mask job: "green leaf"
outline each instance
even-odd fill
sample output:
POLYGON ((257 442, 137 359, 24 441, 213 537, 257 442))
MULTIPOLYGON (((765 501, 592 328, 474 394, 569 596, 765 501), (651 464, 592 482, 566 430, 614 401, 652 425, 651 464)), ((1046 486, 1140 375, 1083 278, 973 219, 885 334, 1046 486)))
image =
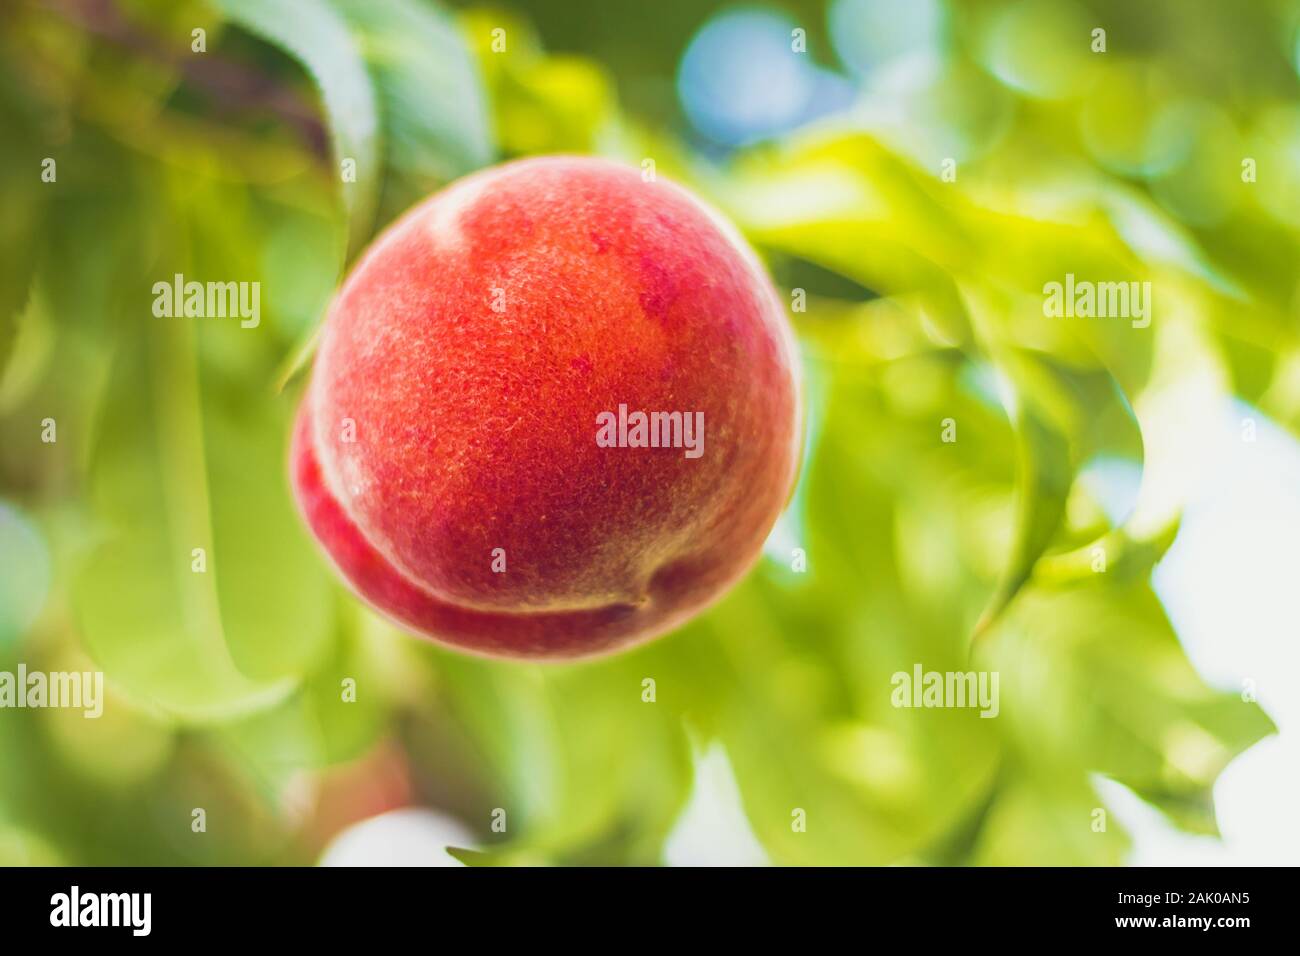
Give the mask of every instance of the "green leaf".
POLYGON ((1057 535, 1077 468, 1076 453, 1066 433, 1047 411, 1040 389, 1033 386, 1035 373, 1042 375, 1047 369, 1023 357, 1003 353, 1000 369, 1007 374, 1009 412, 1016 435, 1017 487, 1017 518, 1014 550, 997 590, 975 629, 975 639, 979 638, 998 617, 1031 577, 1036 564, 1057 535))
POLYGON ((1212 791, 1219 774, 1235 756, 1276 729, 1259 706, 1236 693, 1213 690, 1196 674, 1147 580, 1111 581, 1099 573, 1090 583, 1058 588, 1034 587, 1025 592, 985 648, 988 664, 1001 670, 1004 707, 1021 751, 1030 754, 1052 754, 1055 761, 1111 776, 1166 812, 1176 824, 1194 832, 1214 832, 1212 791))
POLYGON ((29 830, 17 828, 0 821, 0 866, 11 867, 48 867, 69 865, 67 858, 42 836, 29 830))
POLYGON ((1063 771, 1052 766, 1053 761, 1047 760, 1036 766, 1020 766, 1006 774, 985 817, 980 822, 979 832, 965 863, 976 866, 1121 866, 1129 846, 1129 837, 1110 819, 1102 829, 1098 825, 1101 801, 1081 771, 1063 771))
POLYGON ((260 0, 212 0, 218 9, 237 25, 284 51, 302 65, 319 89, 329 123, 334 157, 334 174, 342 179, 341 165, 346 159, 356 162, 356 181, 342 183, 343 198, 349 213, 354 244, 369 234, 380 186, 378 105, 372 82, 350 28, 328 0, 280 0, 271 3, 260 0))
POLYGON ((254 784, 269 802, 278 802, 299 775, 361 757, 381 738, 390 716, 388 690, 370 659, 360 633, 362 613, 351 599, 339 592, 329 604, 341 606, 332 652, 303 682, 297 692, 276 706, 207 730, 207 740, 228 752, 251 776, 254 784))
POLYGON ((51 565, 48 549, 40 532, 19 510, 0 498, 0 653, 6 652, 26 631, 41 611, 50 587, 51 565))
POLYGON ((0 124, 6 131, 0 146, 0 208, 6 210, 0 228, 0 309, 0 383, 4 382, 17 332, 19 314, 28 300, 45 232, 44 225, 45 200, 53 186, 41 181, 42 167, 36 139, 40 121, 39 112, 43 105, 13 95, 6 72, 0 78, 0 124))
MULTIPOLYGON (((146 348, 122 350, 116 359, 101 414, 102 423, 88 469, 92 502, 101 540, 83 562, 73 582, 73 594, 88 650, 110 677, 132 695, 150 701, 178 718, 200 721, 221 718, 270 704, 291 691, 294 681, 285 673, 254 680, 240 670, 226 640, 216 578, 226 578, 221 552, 215 547, 203 443, 204 415, 200 403, 193 330, 181 320, 165 321, 151 327, 122 315, 123 323, 146 348), (204 549, 208 571, 194 572, 194 549, 204 549)), ((228 578, 233 583, 249 574, 232 566, 228 578)), ((263 631, 260 639, 275 642, 287 635, 263 631)), ((257 548, 240 543, 234 549, 246 556, 257 548)), ((244 541, 260 533, 245 525, 244 541)), ((276 594, 276 605, 285 606, 285 594, 276 594)), ((148 315, 147 304, 137 314, 148 315)))
POLYGON ((260 680, 303 674, 324 647, 331 622, 331 587, 292 503, 288 485, 285 442, 289 426, 288 403, 281 401, 269 406, 261 392, 235 393, 209 380, 201 393, 203 424, 203 454, 210 520, 209 564, 218 597, 221 623, 234 664, 248 676, 260 680))
POLYGON ((287 401, 238 384, 267 379, 277 354, 270 321, 244 329, 238 319, 153 315, 153 281, 176 274, 255 280, 257 257, 236 240, 244 211, 226 184, 181 173, 155 178, 155 194, 171 199, 172 219, 185 239, 155 261, 144 253, 123 268, 121 299, 104 310, 120 342, 100 405, 86 470, 95 542, 74 581, 73 594, 91 654, 124 689, 189 722, 224 719, 281 701, 328 651, 333 623, 333 587, 295 511, 288 488, 286 450, 292 408, 287 401))
POLYGON ((330 5, 346 23, 363 56, 378 98, 385 136, 385 164, 401 178, 403 195, 394 198, 399 210, 436 186, 490 162, 494 151, 481 77, 451 15, 435 3, 406 3, 395 0, 329 0, 330 5))
MULTIPOLYGON (((866 619, 864 605, 838 617, 818 609, 825 599, 781 594, 771 578, 760 572, 692 631, 692 642, 718 641, 726 664, 703 671, 718 714, 712 720, 730 758, 750 827, 777 863, 839 865, 885 864, 926 859, 929 849, 986 797, 996 774, 998 750, 993 724, 972 711, 912 711, 891 706, 892 675, 920 661, 928 668, 958 667, 961 652, 895 629, 901 623, 870 615, 876 625, 868 633, 854 623, 866 619)), ((818 561, 834 561, 834 556, 819 549, 818 561)))
POLYGON ((659 863, 663 842, 689 794, 692 758, 679 712, 682 690, 638 652, 568 668, 526 666, 492 663, 435 651, 430 657, 453 713, 469 735, 495 782, 491 805, 478 809, 485 821, 495 805, 507 809, 511 839, 505 846, 484 848, 504 853, 507 859, 539 858, 574 864, 615 861, 645 865, 659 863), (659 679, 658 702, 648 703, 641 698, 645 676, 659 679))

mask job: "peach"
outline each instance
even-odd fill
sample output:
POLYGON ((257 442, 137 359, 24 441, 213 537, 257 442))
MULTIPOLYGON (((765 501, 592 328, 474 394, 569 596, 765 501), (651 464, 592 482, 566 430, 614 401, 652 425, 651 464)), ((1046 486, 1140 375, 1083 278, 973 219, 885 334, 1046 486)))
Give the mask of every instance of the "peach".
POLYGON ((797 350, 780 300, 759 262, 731 227, 681 188, 607 161, 573 157, 545 157, 510 163, 466 177, 414 208, 379 237, 355 268, 332 304, 293 436, 290 470, 299 508, 324 550, 357 594, 406 629, 458 648, 495 656, 569 659, 611 651, 671 630, 716 600, 751 567, 790 493, 799 462, 800 424, 797 350))

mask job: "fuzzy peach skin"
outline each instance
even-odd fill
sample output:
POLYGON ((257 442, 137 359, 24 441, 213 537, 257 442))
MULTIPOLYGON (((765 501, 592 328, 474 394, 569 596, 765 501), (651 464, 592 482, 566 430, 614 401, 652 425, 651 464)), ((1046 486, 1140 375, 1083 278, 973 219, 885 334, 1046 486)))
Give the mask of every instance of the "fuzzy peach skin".
POLYGON ((671 630, 717 599, 749 569, 790 493, 797 471, 801 429, 796 347, 779 298, 755 256, 729 225, 680 188, 611 162, 577 157, 544 157, 506 164, 463 179, 414 208, 381 236, 353 270, 331 307, 290 448, 292 481, 301 512, 324 550, 356 593, 407 629, 457 648, 494 656, 567 659, 608 652, 671 630), (679 447, 600 447, 598 414, 630 411, 704 412, 703 454, 692 459, 679 447))

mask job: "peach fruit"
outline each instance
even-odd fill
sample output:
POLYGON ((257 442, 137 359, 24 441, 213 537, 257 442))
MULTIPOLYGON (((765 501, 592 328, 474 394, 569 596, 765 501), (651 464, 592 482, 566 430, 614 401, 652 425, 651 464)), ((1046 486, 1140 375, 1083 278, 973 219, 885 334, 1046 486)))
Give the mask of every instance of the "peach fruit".
POLYGON ((326 553, 358 595, 407 629, 449 645, 493 656, 566 659, 607 652, 670 630, 716 600, 751 567, 792 489, 798 466, 801 428, 796 347, 780 299, 756 258, 730 226, 681 188, 612 162, 576 157, 545 157, 514 162, 466 177, 414 208, 379 237, 355 267, 331 306, 291 444, 292 483, 301 512, 326 553))

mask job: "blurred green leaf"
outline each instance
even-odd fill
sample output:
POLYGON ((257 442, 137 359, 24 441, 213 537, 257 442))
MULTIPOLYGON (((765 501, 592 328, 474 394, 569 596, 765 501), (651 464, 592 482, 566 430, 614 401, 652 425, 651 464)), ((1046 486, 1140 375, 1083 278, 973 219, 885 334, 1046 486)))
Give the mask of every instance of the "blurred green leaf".
MULTIPOLYGON (((497 664, 439 653, 435 663, 454 712, 479 745, 489 747, 483 754, 500 785, 496 798, 507 813, 510 840, 501 849, 511 857, 522 855, 575 864, 614 860, 645 865, 658 863, 662 843, 685 802, 691 781, 690 751, 678 716, 681 690, 636 653, 566 669, 497 664), (642 680, 648 676, 659 680, 659 702, 644 702, 642 680)), ((483 820, 494 808, 483 807, 483 820)))
POLYGON ((357 243, 369 235, 379 192, 380 135, 377 97, 357 42, 330 0, 282 0, 273 4, 254 0, 212 0, 228 19, 287 53, 301 63, 321 92, 332 136, 335 173, 340 179, 344 201, 350 213, 353 241, 357 243), (355 180, 343 180, 342 164, 349 161, 355 164, 355 180))
POLYGON ((1048 423, 1025 390, 1020 390, 1015 400, 1014 417, 1017 439, 1019 477, 1017 530, 1015 550, 996 594, 976 628, 976 636, 986 630, 1031 577, 1035 565, 1057 534, 1074 474, 1070 444, 1065 436, 1048 423))
MULTIPOLYGON (((150 329, 134 317, 135 329, 153 343, 147 352, 122 351, 117 358, 101 414, 103 423, 90 464, 91 498, 104 539, 85 560, 73 585, 87 646, 100 665, 131 692, 189 720, 212 719, 268 704, 290 691, 294 678, 283 673, 255 681, 240 671, 224 636, 220 601, 214 579, 225 576, 223 557, 216 547, 210 514, 193 330, 182 323, 159 324, 150 329), (203 549, 207 572, 196 574, 194 549, 203 549)), ((233 528, 235 551, 256 555, 260 531, 242 523, 233 528)), ((272 642, 268 653, 278 654, 279 632, 261 638, 272 642)), ((266 612, 285 605, 286 597, 278 592, 266 612)), ((247 572, 231 567, 231 581, 248 578, 247 572)), ((253 647, 256 637, 250 634, 245 647, 253 647)))
POLYGON ((1214 832, 1212 788, 1220 772, 1238 753, 1276 729, 1258 705, 1235 694, 1212 690, 1198 677, 1179 644, 1162 607, 1145 579, 1111 583, 1100 573, 1084 584, 1028 590, 999 627, 997 635, 986 648, 986 664, 1000 668, 1011 729, 1026 754, 1050 752, 1082 774, 1085 769, 1110 775, 1167 812, 1176 824, 1197 832, 1214 832))
POLYGON ((1064 773, 1049 759, 1036 766, 1023 766, 1002 781, 996 797, 983 820, 966 862, 976 866, 1120 866, 1131 841, 1121 828, 1097 812, 1105 813, 1101 799, 1079 772, 1064 773))
POLYGON ((51 571, 49 553, 40 531, 20 512, 0 498, 0 651, 6 651, 29 627, 41 610, 49 591, 51 571))
MULTIPOLYGON (((378 99, 385 137, 383 162, 402 183, 401 195, 390 198, 390 208, 397 213, 435 187, 490 162, 494 151, 478 64, 471 58, 452 16, 434 2, 408 3, 397 0, 328 0, 346 22, 368 68, 378 99)), ((395 184, 386 182, 384 189, 391 194, 395 184)))
POLYGON ((185 239, 164 252, 138 259, 111 316, 118 333, 138 347, 118 349, 100 407, 87 475, 98 540, 79 571, 72 591, 92 654, 127 690, 186 720, 212 720, 266 706, 284 697, 330 646, 332 587, 296 515, 285 480, 289 404, 234 384, 231 375, 269 377, 277 349, 267 344, 273 322, 243 329, 239 319, 163 317, 153 315, 152 286, 175 275, 256 276, 256 260, 240 243, 242 211, 225 188, 200 179, 176 176, 162 194, 169 198, 185 239))

